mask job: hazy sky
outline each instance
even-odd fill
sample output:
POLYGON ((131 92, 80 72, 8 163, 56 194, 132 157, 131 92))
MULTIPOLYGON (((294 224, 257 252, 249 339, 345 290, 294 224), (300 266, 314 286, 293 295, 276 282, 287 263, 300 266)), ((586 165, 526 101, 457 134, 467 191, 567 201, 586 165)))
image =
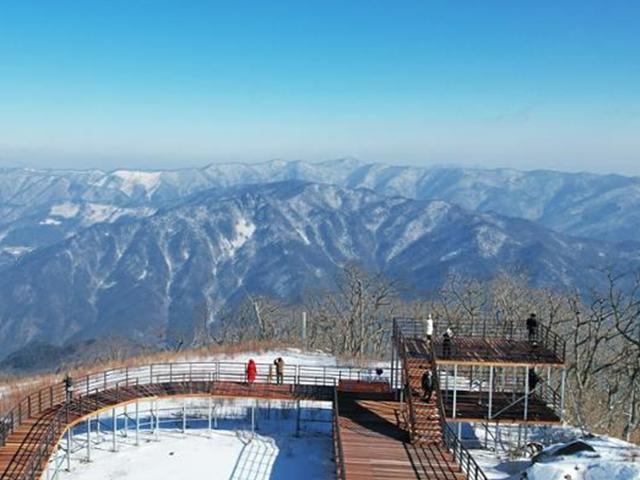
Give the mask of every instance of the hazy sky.
POLYGON ((84 0, 78 1, 0 0, 0 164, 78 167, 174 167, 224 161, 261 161, 275 158, 317 160, 354 155, 362 160, 413 164, 454 164, 610 172, 640 174, 640 2, 636 0, 471 1, 279 0, 241 1, 84 0))

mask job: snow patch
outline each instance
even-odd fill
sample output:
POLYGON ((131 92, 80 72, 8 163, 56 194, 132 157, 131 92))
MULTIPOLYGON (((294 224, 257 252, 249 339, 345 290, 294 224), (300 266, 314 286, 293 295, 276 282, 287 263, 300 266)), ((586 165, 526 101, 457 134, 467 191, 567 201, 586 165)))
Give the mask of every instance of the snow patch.
POLYGON ((69 219, 70 218, 74 218, 78 214, 80 210, 80 206, 77 204, 69 202, 64 203, 55 205, 51 207, 50 211, 50 215, 69 219))
POLYGON ((53 226, 61 225, 62 222, 53 218, 46 218, 46 219, 39 222, 40 225, 55 225, 53 226))
POLYGON ((162 173, 160 172, 151 172, 128 170, 117 170, 111 174, 121 180, 120 189, 129 196, 131 196, 137 187, 142 187, 145 191, 147 196, 152 195, 159 186, 162 173))
POLYGON ((504 233, 495 228, 490 228, 486 226, 481 226, 476 231, 476 241, 480 250, 480 254, 485 258, 496 256, 506 241, 507 237, 504 233))

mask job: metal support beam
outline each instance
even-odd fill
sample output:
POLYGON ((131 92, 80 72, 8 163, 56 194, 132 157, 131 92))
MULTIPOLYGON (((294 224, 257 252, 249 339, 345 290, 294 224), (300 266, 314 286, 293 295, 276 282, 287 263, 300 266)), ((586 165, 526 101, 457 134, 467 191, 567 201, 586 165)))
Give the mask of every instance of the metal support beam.
POLYGON ((86 436, 87 448, 86 446, 87 454, 87 462, 91 462, 91 419, 89 418, 86 423, 87 423, 87 429, 86 436))
POLYGON ((70 459, 71 451, 71 441, 72 443, 71 436, 71 428, 72 427, 68 428, 66 438, 67 436, 66 461, 66 471, 71 471, 71 457, 70 459))
POLYGON ((182 433, 185 434, 186 432, 186 399, 183 399, 182 414, 182 433))
POLYGON ((561 388, 560 409, 560 418, 563 423, 564 423, 565 417, 564 412, 565 414, 564 404, 565 406, 565 390, 566 376, 566 372, 565 368, 562 369, 561 382, 561 388))
POLYGON ((208 396, 208 430, 209 436, 211 436, 212 430, 212 418, 213 414, 212 410, 212 398, 208 396))
POLYGON ((301 415, 300 400, 297 400, 296 403, 297 408, 296 425, 296 436, 300 436, 301 424, 301 415))
POLYGON ((255 399, 253 403, 252 401, 251 410, 251 430, 253 434, 255 431, 255 399))
POLYGON ((456 363, 454 366, 454 375, 453 396, 453 403, 452 414, 453 418, 456 418, 457 406, 457 376, 458 366, 456 363))
POLYGON ((493 394, 494 372, 494 367, 492 364, 489 368, 489 380, 488 403, 488 418, 491 419, 492 417, 492 412, 493 394))
POLYGON ((128 437, 128 419, 129 421, 128 414, 128 407, 125 403, 124 408, 124 436, 127 437, 128 437))
POLYGON ((139 444, 140 421, 139 416, 139 402, 140 401, 136 400, 135 407, 135 445, 138 446, 139 444))
POLYGON ((114 407, 112 410, 112 451, 115 452, 117 451, 117 423, 116 410, 114 407))
POLYGON ((526 421, 528 417, 529 392, 529 366, 525 366, 525 388, 524 409, 524 420, 526 421))

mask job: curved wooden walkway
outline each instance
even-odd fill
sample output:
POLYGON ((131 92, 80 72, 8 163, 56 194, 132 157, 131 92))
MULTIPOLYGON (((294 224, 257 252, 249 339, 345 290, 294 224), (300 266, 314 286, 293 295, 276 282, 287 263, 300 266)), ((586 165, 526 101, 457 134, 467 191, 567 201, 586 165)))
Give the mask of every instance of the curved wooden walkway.
POLYGON ((134 385, 115 388, 79 397, 68 403, 59 403, 22 422, 6 440, 5 444, 0 450, 0 471, 2 480, 36 479, 41 476, 51 455, 66 429, 102 411, 124 404, 139 400, 183 396, 243 397, 249 398, 295 400, 305 399, 329 401, 333 395, 333 387, 317 385, 305 386, 290 385, 260 384, 247 385, 242 383, 223 382, 195 381, 193 382, 173 382, 145 385, 134 385))
POLYGON ((156 365, 103 372, 76 381, 73 400, 66 402, 62 384, 31 394, 2 419, 0 434, 0 480, 36 480, 40 478, 66 430, 100 412, 139 400, 186 396, 243 397, 265 399, 334 401, 340 405, 340 413, 335 426, 343 435, 336 448, 336 457, 341 479, 412 479, 460 480, 466 477, 447 448, 440 432, 431 443, 413 444, 406 430, 407 425, 401 414, 402 407, 387 383, 361 381, 364 372, 346 367, 289 367, 285 372, 284 384, 276 385, 268 375, 259 375, 257 382, 251 385, 244 383, 243 364, 205 363, 156 365), (349 384, 365 386, 359 393, 343 387, 349 384))

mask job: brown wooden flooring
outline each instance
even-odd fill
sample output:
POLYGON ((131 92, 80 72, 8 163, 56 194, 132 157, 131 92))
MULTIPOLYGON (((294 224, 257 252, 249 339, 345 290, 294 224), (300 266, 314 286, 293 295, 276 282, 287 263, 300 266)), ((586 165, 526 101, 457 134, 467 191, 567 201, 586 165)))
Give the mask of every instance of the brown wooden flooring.
MULTIPOLYGON (((261 384, 248 385, 229 382, 173 382, 160 384, 131 386, 106 391, 73 400, 67 407, 61 404, 43 412, 36 417, 27 419, 9 436, 5 445, 0 448, 0 480, 20 480, 27 471, 30 461, 35 458, 34 451, 43 448, 42 441, 54 425, 57 439, 62 434, 67 425, 71 425, 96 412, 124 403, 144 398, 154 398, 184 395, 197 395, 208 394, 224 397, 246 397, 272 399, 319 399, 328 400, 332 398, 332 387, 261 384), (52 423, 57 415, 63 421, 59 426, 52 423)), ((38 466, 36 478, 41 474, 55 445, 55 440, 47 449, 42 465, 38 466)))
POLYGON ((346 480, 378 480, 409 479, 457 480, 467 479, 461 470, 442 442, 437 443, 411 444, 407 433, 401 426, 400 403, 393 401, 364 400, 351 398, 347 393, 339 396, 339 421, 345 464, 346 480))
MULTIPOLYGON (((454 337, 452 341, 451 354, 445 357, 440 339, 434 341, 435 352, 438 364, 445 365, 449 364, 468 365, 496 365, 523 366, 527 365, 564 366, 562 361, 553 351, 539 345, 535 346, 526 341, 494 338, 462 337, 454 337)), ((410 356, 428 358, 428 347, 426 341, 418 338, 408 338, 407 345, 410 356)))

